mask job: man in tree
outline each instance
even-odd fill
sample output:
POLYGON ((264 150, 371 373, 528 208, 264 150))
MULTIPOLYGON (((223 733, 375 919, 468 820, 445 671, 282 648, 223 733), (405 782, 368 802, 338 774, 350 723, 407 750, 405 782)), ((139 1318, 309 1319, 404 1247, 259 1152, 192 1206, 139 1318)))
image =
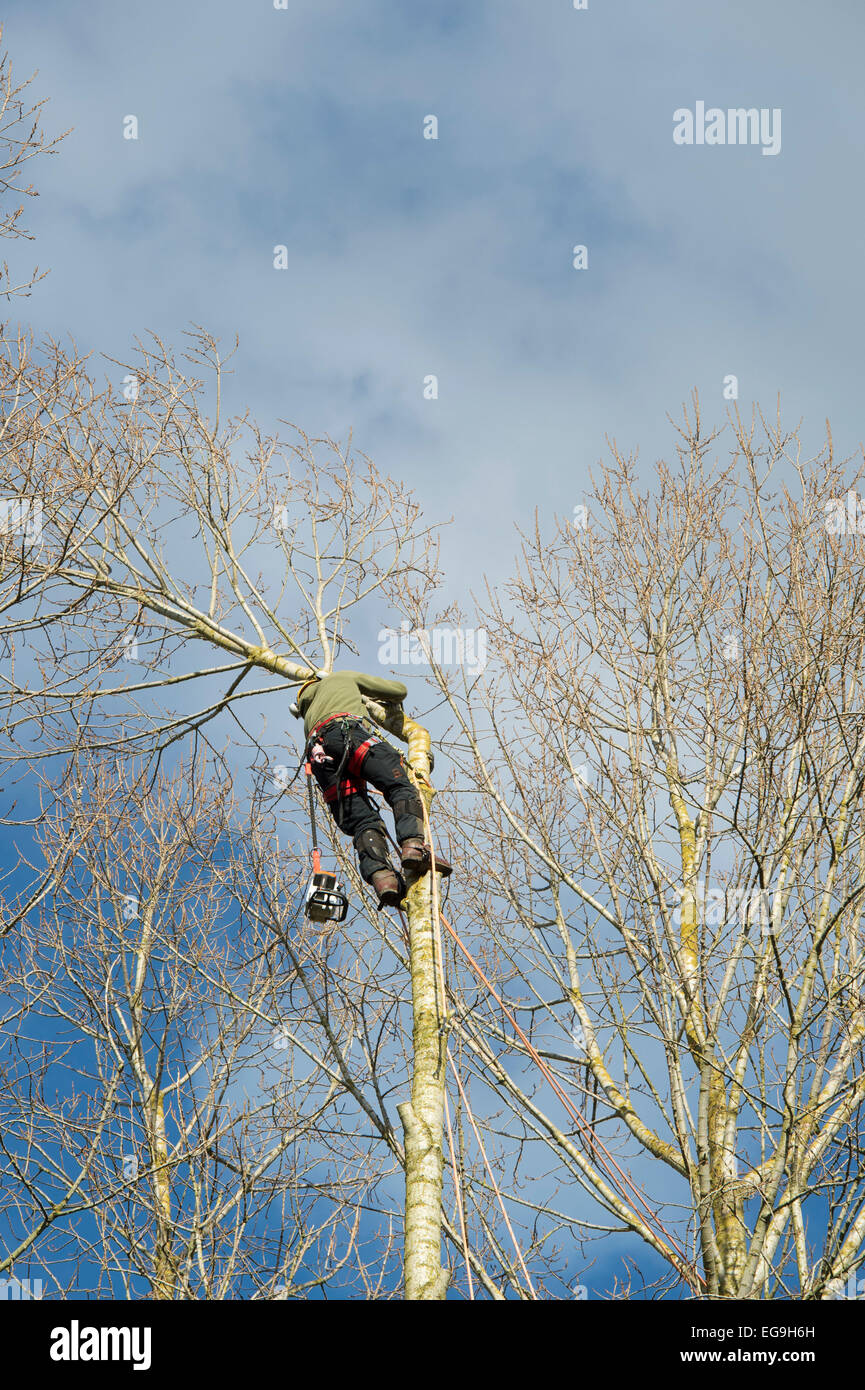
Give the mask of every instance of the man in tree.
MULTIPOLYGON (((320 671, 302 686, 291 712, 303 717, 306 739, 305 754, 338 827, 353 839, 362 878, 376 890, 379 908, 397 906, 406 894, 404 877, 393 869, 384 823, 367 794, 367 781, 381 791, 393 812, 403 868, 415 874, 425 873, 431 866, 431 851, 424 838, 423 806, 419 794, 410 781, 403 757, 380 736, 367 720, 362 695, 389 703, 401 703, 408 693, 405 684, 349 670, 330 673, 320 671)), ((436 852, 434 869, 443 875, 451 874, 451 866, 436 852)))

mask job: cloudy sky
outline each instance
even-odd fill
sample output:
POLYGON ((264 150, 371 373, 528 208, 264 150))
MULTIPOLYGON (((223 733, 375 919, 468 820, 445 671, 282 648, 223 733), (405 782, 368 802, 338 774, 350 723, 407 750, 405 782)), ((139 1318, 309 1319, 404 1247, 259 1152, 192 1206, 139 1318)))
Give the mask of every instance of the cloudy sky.
POLYGON ((740 407, 776 407, 814 443, 829 415, 838 447, 855 451, 860 437, 863 104, 860 67, 865 16, 856 0, 695 3, 690 0, 592 0, 579 12, 570 0, 364 0, 191 0, 148 0, 148 4, 7 0, 5 37, 19 76, 37 67, 50 130, 73 129, 56 156, 37 170, 41 196, 30 215, 39 263, 52 272, 20 310, 40 331, 74 335, 81 348, 128 358, 133 338, 149 329, 176 343, 192 320, 240 343, 231 398, 271 427, 278 418, 344 436, 417 491, 430 520, 455 516, 443 554, 457 593, 486 569, 499 576, 510 563, 512 526, 532 513, 569 515, 610 434, 649 465, 673 445, 668 421, 696 386, 712 423, 725 419, 724 376, 738 376, 740 407), (675 145, 673 112, 697 104, 781 109, 782 145, 774 158, 754 146, 675 145), (438 377, 438 400, 423 399, 424 377, 438 377), (574 245, 588 247, 588 268, 572 267, 574 245), (438 140, 424 139, 424 117, 437 116, 438 140), (138 120, 138 140, 124 139, 124 117, 138 120), (287 247, 287 269, 274 269, 274 246, 287 247))

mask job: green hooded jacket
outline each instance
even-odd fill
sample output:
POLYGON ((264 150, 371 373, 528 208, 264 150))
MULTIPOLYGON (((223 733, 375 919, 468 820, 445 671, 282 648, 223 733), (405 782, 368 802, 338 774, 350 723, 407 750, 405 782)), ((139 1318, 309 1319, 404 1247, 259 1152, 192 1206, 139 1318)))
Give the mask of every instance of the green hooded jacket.
POLYGON ((390 702, 401 702, 407 695, 407 687, 401 682, 382 679, 357 671, 346 670, 335 672, 311 683, 303 688, 297 699, 297 706, 304 719, 304 729, 307 736, 315 725, 334 714, 344 712, 360 719, 369 718, 361 697, 361 693, 390 702))

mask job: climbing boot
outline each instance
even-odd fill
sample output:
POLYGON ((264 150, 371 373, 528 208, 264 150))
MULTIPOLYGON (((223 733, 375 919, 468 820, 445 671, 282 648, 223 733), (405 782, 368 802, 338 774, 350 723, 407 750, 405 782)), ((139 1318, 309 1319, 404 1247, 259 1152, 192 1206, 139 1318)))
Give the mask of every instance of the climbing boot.
MULTIPOLYGON (((431 865, 431 848, 420 839, 410 838, 402 842, 400 849, 403 868, 419 875, 427 872, 431 865)), ((444 876, 449 876, 452 872, 452 866, 442 855, 440 851, 436 849, 435 856, 435 871, 444 876)))
POLYGON ((402 876, 392 870, 380 870, 373 873, 371 883, 379 899, 378 904, 379 910, 388 907, 398 907, 406 892, 406 886, 402 876))

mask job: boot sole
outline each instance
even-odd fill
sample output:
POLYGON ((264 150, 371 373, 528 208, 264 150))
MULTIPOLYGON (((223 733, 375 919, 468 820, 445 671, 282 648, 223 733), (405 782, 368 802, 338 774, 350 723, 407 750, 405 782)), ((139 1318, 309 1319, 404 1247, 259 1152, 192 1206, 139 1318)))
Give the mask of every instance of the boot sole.
MULTIPOLYGON (((431 862, 428 857, 426 860, 416 859, 407 859, 402 861, 403 870, 420 877, 431 870, 431 862)), ((444 877, 450 876, 454 870, 451 865, 436 860, 435 872, 444 877)))

